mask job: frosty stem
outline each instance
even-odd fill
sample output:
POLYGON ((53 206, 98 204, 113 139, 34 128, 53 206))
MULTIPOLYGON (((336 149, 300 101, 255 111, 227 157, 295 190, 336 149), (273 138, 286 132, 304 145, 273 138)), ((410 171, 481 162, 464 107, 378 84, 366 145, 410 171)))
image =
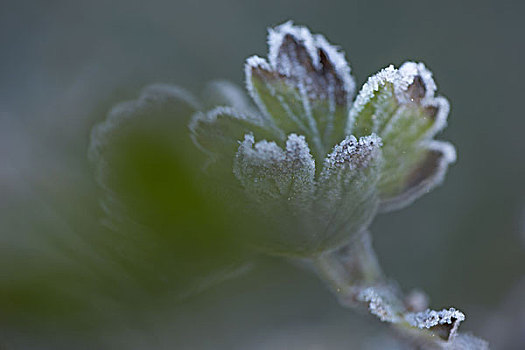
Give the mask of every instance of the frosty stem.
POLYGON ((459 311, 452 309, 439 311, 425 310, 427 306, 423 298, 417 298, 405 297, 395 283, 387 279, 383 274, 372 247, 370 235, 367 230, 358 235, 356 239, 342 249, 325 253, 312 260, 318 274, 337 296, 341 304, 346 307, 358 309, 367 309, 381 320, 388 323, 405 339, 410 343, 424 349, 454 348, 454 342, 460 322, 464 320, 464 315, 459 311))

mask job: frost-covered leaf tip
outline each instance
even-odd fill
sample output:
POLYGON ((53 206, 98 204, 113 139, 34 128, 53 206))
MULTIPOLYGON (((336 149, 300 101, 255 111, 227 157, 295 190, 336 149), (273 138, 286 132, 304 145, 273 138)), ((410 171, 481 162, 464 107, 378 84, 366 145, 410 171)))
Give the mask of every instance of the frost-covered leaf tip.
POLYGON ((381 195, 383 211, 401 208, 409 204, 418 197, 427 192, 442 181, 448 165, 455 161, 455 151, 452 145, 445 142, 432 140, 436 133, 444 128, 449 110, 449 105, 446 99, 435 95, 436 86, 431 73, 423 63, 406 62, 399 69, 389 66, 369 78, 360 91, 350 111, 345 133, 358 136, 376 133, 382 138, 384 146, 385 167, 378 188, 381 195))

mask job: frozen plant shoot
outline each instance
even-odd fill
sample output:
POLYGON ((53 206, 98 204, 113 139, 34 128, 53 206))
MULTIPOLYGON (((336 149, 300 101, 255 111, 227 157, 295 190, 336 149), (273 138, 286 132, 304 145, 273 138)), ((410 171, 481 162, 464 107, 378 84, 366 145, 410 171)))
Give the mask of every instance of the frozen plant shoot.
POLYGON ((190 127, 195 143, 210 155, 211 169, 228 167, 243 188, 255 211, 275 225, 258 241, 267 252, 309 260, 345 306, 367 309, 381 320, 390 323, 411 344, 425 348, 460 349, 483 349, 489 347, 483 340, 456 332, 465 315, 454 308, 437 311, 429 310, 423 305, 410 305, 410 298, 404 298, 398 288, 384 277, 373 252, 367 228, 377 213, 403 208, 442 182, 448 167, 456 158, 454 146, 447 142, 434 140, 435 135, 445 127, 450 105, 445 98, 436 95, 437 88, 431 73, 422 62, 405 62, 398 68, 390 65, 369 78, 355 97, 355 82, 343 53, 320 35, 311 34, 307 28, 288 22, 269 30, 268 38, 269 50, 267 59, 256 56, 248 58, 245 65, 246 86, 254 106, 242 98, 243 94, 229 86, 222 94, 225 105, 194 115, 190 127))
MULTIPOLYGON (((457 331, 466 315, 451 306, 438 311, 428 309, 424 297, 413 293, 405 296, 396 284, 384 276, 373 250, 368 229, 376 214, 406 207, 441 183, 449 166, 457 159, 453 144, 433 139, 446 125, 449 108, 447 100, 439 95, 432 74, 423 63, 408 61, 396 68, 392 64, 371 76, 356 94, 356 85, 344 54, 321 35, 313 34, 306 28, 287 22, 268 31, 268 58, 252 56, 245 63, 246 88, 251 100, 233 84, 222 82, 212 83, 200 101, 179 88, 156 86, 146 89, 139 99, 114 109, 106 121, 93 130, 90 155, 99 173, 99 183, 111 194, 107 170, 114 161, 105 155, 113 134, 135 119, 148 120, 151 111, 164 111, 182 101, 193 116, 188 125, 193 143, 188 139, 190 149, 195 145, 204 152, 205 163, 204 172, 226 207, 231 206, 238 216, 241 211, 261 220, 246 235, 253 234, 250 244, 263 252, 298 260, 310 265, 338 298, 343 306, 368 312, 391 326, 410 347, 421 349, 489 349, 486 341, 457 331)), ((123 207, 112 195, 106 206, 123 207)), ((237 275, 227 270, 224 276, 237 275)))

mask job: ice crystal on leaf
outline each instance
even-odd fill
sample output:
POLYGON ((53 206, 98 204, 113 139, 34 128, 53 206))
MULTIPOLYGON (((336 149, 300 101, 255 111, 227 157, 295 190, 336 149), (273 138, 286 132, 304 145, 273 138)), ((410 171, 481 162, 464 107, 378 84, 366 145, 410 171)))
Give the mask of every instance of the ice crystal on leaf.
POLYGON ((286 143, 286 149, 282 149, 273 142, 263 141, 255 143, 253 135, 246 135, 238 150, 234 167, 234 173, 249 193, 258 201, 282 200, 291 202, 291 205, 298 207, 307 207, 314 193, 314 185, 315 163, 303 136, 290 134, 286 143))
POLYGON ((381 197, 381 209, 385 211, 402 208, 441 182, 449 164, 455 161, 455 151, 452 145, 445 142, 432 140, 436 133, 444 128, 449 110, 449 105, 445 98, 435 96, 436 86, 431 73, 422 63, 406 62, 397 70, 391 65, 369 78, 359 93, 349 113, 346 132, 357 136, 366 135, 372 132, 376 133, 383 139, 385 163, 384 174, 378 187, 381 197))
POLYGON ((369 78, 354 100, 355 83, 343 53, 320 35, 311 34, 307 28, 287 22, 268 31, 269 59, 253 56, 248 58, 245 65, 246 88, 255 106, 250 105, 230 86, 224 86, 222 93, 214 94, 225 100, 225 106, 217 107, 206 113, 198 112, 190 124, 194 142, 212 156, 215 166, 229 169, 250 199, 252 209, 273 226, 265 231, 263 244, 271 253, 306 258, 337 295, 344 306, 364 307, 383 321, 392 324, 416 345, 426 349, 486 349, 486 343, 476 338, 456 333, 464 314, 454 309, 435 311, 418 308, 403 296, 397 285, 384 277, 371 247, 367 228, 377 212, 402 208, 432 189, 442 181, 449 165, 455 161, 455 149, 450 143, 434 140, 435 135, 445 127, 449 106, 445 98, 436 95, 437 87, 430 72, 423 63, 405 62, 398 69, 391 65, 369 78))
POLYGON ((248 58, 245 65, 246 87, 256 107, 243 100, 239 92, 228 85, 223 85, 222 92, 214 92, 225 104, 206 113, 200 112, 195 115, 190 125, 194 141, 225 169, 234 169, 235 176, 251 196, 267 211, 268 207, 280 208, 278 213, 289 213, 282 221, 307 221, 317 232, 297 226, 295 230, 303 230, 304 241, 299 244, 301 251, 308 250, 305 244, 311 244, 310 251, 339 247, 350 239, 353 234, 364 229, 378 210, 386 211, 403 207, 431 189, 443 179, 448 165, 455 160, 454 147, 448 143, 432 139, 445 125, 449 107, 445 98, 435 96, 436 86, 430 72, 422 63, 406 62, 398 70, 391 65, 369 78, 353 103, 355 83, 343 53, 320 35, 311 34, 307 28, 287 22, 270 30, 268 36, 269 51, 267 59, 256 56, 248 58), (287 143, 300 136, 301 161, 293 164, 310 164, 308 185, 300 189, 304 177, 301 169, 294 175, 287 155, 289 151, 287 143), (302 211, 298 211, 295 194, 309 193, 300 197, 302 211))
POLYGON ((293 26, 290 21, 269 31, 269 50, 268 61, 257 56, 248 59, 245 68, 247 89, 261 112, 286 134, 293 132, 306 135, 318 158, 322 159, 329 149, 343 138, 343 128, 349 104, 354 94, 355 84, 343 54, 329 43, 320 35, 313 35, 304 27, 293 26))

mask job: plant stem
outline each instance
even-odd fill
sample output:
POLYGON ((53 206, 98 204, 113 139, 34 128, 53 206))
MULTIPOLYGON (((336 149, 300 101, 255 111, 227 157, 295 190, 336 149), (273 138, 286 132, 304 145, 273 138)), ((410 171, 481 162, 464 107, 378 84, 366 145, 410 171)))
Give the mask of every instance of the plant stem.
POLYGON ((457 332, 460 322, 464 320, 464 314, 452 308, 439 311, 425 310, 427 306, 424 298, 405 297, 395 283, 389 280, 384 276, 372 247, 369 231, 364 231, 351 243, 339 250, 324 253, 311 261, 320 277, 336 295, 343 306, 355 309, 367 310, 385 322, 389 323, 401 337, 414 347, 421 349, 460 349, 467 340, 471 349, 488 349, 487 343, 472 336, 458 336, 457 332))

